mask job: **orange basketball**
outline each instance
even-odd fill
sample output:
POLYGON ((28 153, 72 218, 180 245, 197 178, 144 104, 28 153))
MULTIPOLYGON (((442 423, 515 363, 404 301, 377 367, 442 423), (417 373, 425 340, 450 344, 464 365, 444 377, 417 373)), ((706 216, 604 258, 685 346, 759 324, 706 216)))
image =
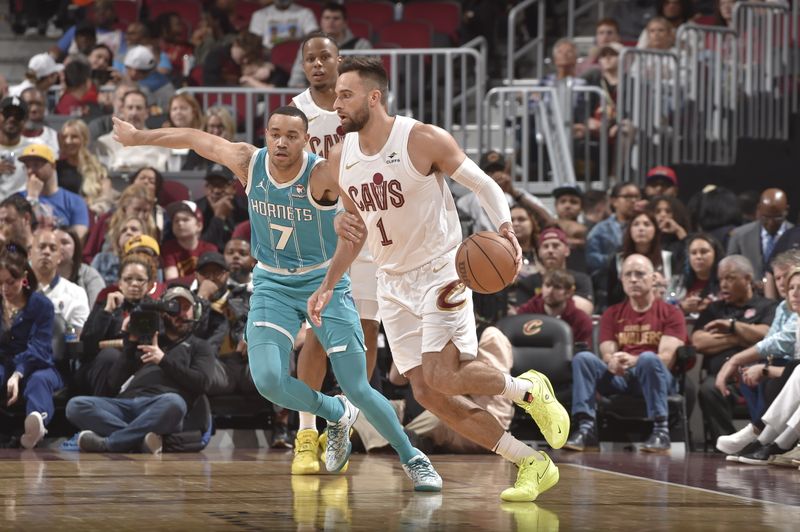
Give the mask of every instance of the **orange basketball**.
POLYGON ((498 233, 486 231, 476 233, 466 238, 458 248, 455 261, 458 275, 461 281, 474 291, 485 294, 497 293, 511 283, 516 274, 515 251, 510 241, 498 233))

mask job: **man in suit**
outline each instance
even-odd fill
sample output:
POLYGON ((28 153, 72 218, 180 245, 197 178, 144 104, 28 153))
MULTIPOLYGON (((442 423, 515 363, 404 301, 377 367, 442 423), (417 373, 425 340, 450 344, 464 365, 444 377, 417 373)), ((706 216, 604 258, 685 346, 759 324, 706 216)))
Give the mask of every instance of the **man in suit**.
POLYGON ((786 219, 789 208, 786 193, 780 189, 770 188, 762 192, 757 209, 757 220, 732 230, 728 244, 727 255, 741 254, 748 258, 751 262, 757 275, 762 276, 776 243, 786 230, 793 226, 786 219))

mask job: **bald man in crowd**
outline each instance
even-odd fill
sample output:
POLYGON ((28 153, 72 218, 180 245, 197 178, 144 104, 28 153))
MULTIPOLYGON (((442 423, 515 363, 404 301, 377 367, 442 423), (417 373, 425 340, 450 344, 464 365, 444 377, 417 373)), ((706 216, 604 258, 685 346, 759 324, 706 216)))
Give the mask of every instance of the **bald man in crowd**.
POLYGON ((783 190, 776 188, 770 188, 762 191, 756 213, 756 220, 732 230, 728 244, 727 255, 743 255, 749 259, 759 279, 763 276, 778 239, 793 225, 786 220, 789 210, 787 194, 783 190))

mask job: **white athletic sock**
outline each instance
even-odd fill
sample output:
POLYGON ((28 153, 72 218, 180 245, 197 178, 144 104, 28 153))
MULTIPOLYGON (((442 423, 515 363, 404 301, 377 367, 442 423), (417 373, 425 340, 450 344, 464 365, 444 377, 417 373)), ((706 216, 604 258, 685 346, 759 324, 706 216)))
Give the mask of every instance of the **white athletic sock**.
POLYGON ((317 431, 316 421, 316 417, 314 414, 306 412, 299 412, 299 430, 313 429, 317 431))
POLYGON ((538 460, 543 460, 542 455, 537 451, 517 439, 508 432, 504 432, 500 439, 492 450, 492 451, 517 465, 524 459, 533 455, 538 460))
POLYGON ((775 443, 782 449, 786 450, 790 450, 798 439, 798 434, 794 428, 788 427, 779 437, 775 439, 775 443))
POLYGON ((531 385, 530 381, 513 377, 505 373, 505 387, 503 391, 500 395, 515 402, 522 401, 526 393, 530 389, 531 385))
POLYGON ((768 425, 767 424, 759 435, 757 441, 763 445, 766 445, 773 442, 779 435, 776 429, 768 425))

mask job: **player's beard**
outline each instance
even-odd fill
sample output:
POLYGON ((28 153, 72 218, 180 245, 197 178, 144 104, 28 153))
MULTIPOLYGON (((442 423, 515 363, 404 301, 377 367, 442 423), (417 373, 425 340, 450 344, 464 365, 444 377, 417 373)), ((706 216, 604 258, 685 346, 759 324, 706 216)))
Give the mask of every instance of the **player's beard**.
POLYGON ((350 115, 347 124, 343 122, 342 126, 346 134, 347 133, 358 132, 366 125, 369 119, 369 108, 367 102, 365 102, 363 107, 357 112, 350 115))

